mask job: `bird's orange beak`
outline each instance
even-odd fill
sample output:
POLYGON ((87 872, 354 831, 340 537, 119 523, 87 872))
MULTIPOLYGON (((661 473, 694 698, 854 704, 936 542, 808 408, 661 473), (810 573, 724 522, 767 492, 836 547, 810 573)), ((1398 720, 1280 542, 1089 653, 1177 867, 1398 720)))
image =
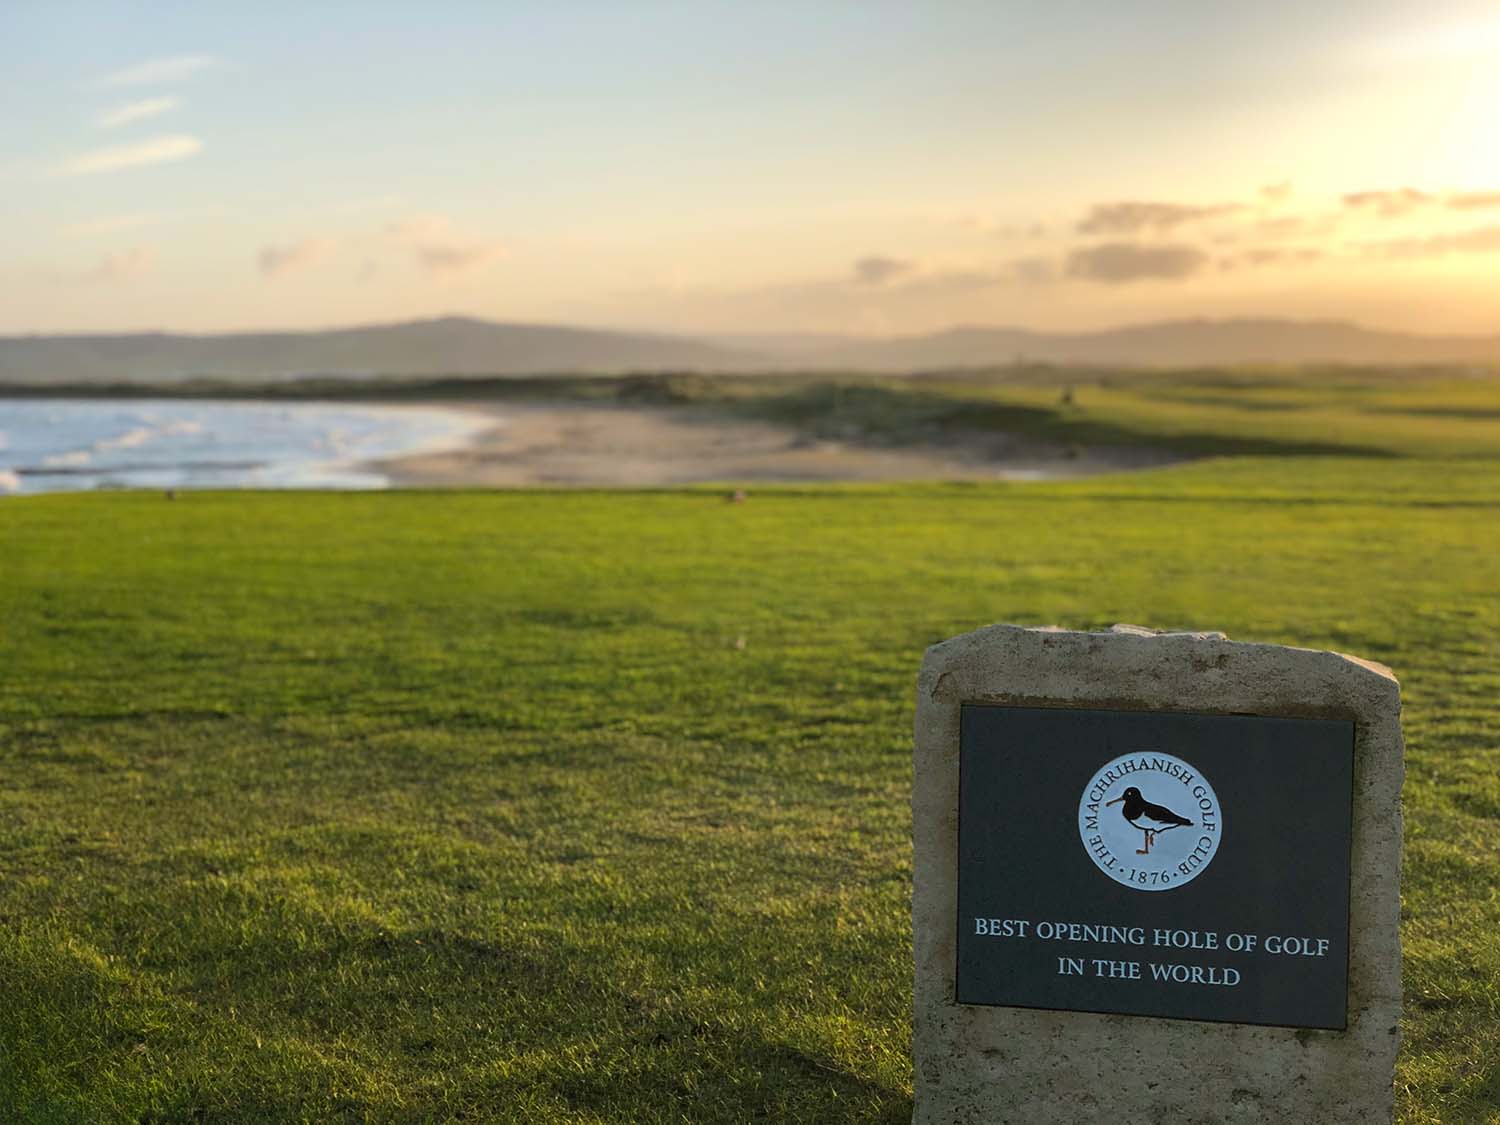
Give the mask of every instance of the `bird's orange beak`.
POLYGON ((1126 798, 1122 797, 1114 799, 1105 803, 1107 807, 1120 802, 1126 798))

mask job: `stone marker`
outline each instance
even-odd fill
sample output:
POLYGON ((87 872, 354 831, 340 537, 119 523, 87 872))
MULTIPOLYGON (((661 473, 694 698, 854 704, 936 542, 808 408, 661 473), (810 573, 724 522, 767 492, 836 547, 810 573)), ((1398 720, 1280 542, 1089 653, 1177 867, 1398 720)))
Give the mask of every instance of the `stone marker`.
POLYGON ((1234 1121, 1361 1122, 1391 1118, 1401 996, 1398 920, 1403 762, 1399 686, 1387 668, 1335 653, 1228 641, 1219 633, 1159 634, 1129 626, 1090 634, 998 625, 950 640, 928 650, 918 680, 914 777, 915 1121, 919 1123, 1094 1121, 1166 1123, 1234 1121))

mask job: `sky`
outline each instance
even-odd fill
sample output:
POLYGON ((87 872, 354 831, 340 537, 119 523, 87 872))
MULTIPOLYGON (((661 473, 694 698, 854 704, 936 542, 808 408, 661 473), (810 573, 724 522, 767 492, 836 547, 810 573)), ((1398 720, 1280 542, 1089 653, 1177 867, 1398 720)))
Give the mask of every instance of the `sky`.
POLYGON ((310 328, 454 314, 695 334, 790 333, 909 334, 974 323, 1072 332, 1166 318, 1264 316, 1349 319, 1375 327, 1434 333, 1500 333, 1500 3, 1111 0, 844 2, 828 0, 415 3, 85 3, 74 0, 0 0, 0 334, 310 328))

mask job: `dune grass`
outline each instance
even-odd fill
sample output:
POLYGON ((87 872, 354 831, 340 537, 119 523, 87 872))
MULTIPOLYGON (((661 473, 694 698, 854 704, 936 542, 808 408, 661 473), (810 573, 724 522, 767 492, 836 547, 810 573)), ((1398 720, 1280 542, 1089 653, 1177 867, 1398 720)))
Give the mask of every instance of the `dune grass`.
POLYGON ((959 433, 1005 432, 1062 444, 1158 447, 1189 455, 1350 455, 1371 457, 1486 458, 1500 457, 1500 379, 1462 376, 1452 371, 1400 372, 1373 369, 1264 371, 1237 369, 1153 373, 1026 368, 966 376, 940 375, 899 379, 693 381, 682 379, 671 385, 681 399, 719 400, 739 411, 803 426, 828 436, 860 435, 890 442, 930 441, 959 433))
POLYGON ((1402 678, 1406 703, 1405 1017, 1397 1102, 1407 1122, 1495 1120, 1500 1099, 1500 461, 1246 459, 1048 486, 917 486, 759 490, 741 505, 712 492, 87 495, 30 497, 0 504, 0 985, 0 1106, 23 1121, 905 1121, 910 1114, 909 732, 914 673, 927 643, 992 621, 1223 629, 1235 637, 1339 648, 1389 663, 1402 678))
POLYGON ((439 377, 365 379, 317 377, 255 385, 201 380, 184 384, 0 388, 0 395, 185 397, 503 403, 531 401, 678 407, 786 424, 814 437, 889 445, 949 442, 957 438, 1008 435, 1065 446, 1146 446, 1188 455, 1339 455, 1377 458, 1500 459, 1500 376, 1451 368, 1215 368, 1157 371, 1022 365, 985 371, 902 376, 819 373, 763 375, 642 374, 633 376, 439 377))

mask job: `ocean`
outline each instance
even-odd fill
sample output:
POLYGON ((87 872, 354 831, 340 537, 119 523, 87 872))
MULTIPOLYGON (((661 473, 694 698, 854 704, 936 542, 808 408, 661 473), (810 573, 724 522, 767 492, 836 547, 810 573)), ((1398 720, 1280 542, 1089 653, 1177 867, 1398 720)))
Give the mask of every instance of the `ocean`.
POLYGON ((492 427, 496 420, 477 413, 432 407, 299 402, 84 399, 0 399, 0 492, 29 493, 117 488, 257 488, 378 489, 391 482, 371 461, 464 445, 478 431, 492 427))

